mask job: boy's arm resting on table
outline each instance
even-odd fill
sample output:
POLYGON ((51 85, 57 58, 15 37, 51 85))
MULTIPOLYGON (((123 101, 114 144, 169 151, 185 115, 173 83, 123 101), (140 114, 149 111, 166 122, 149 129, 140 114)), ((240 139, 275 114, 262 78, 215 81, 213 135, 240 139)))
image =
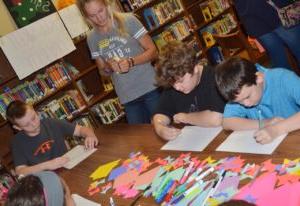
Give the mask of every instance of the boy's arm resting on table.
POLYGON ((64 156, 62 156, 54 159, 37 164, 32 166, 24 165, 20 165, 15 168, 16 174, 19 175, 26 175, 43 171, 48 170, 55 170, 64 166, 69 160, 69 158, 64 156))
POLYGON ((170 140, 174 139, 179 135, 181 130, 170 126, 171 120, 169 117, 163 114, 155 114, 153 117, 153 122, 154 128, 157 134, 158 135, 165 140, 170 140))
POLYGON ((85 147, 89 149, 93 149, 94 147, 98 145, 98 139, 95 134, 93 130, 90 128, 81 126, 77 124, 75 128, 74 133, 73 135, 83 137, 85 138, 85 147))
POLYGON ((260 130, 255 133, 256 141, 260 143, 264 144, 272 142, 275 138, 281 135, 286 134, 293 131, 300 129, 300 123, 299 125, 300 119, 300 112, 297 113, 290 117, 285 119, 277 119, 278 121, 271 125, 267 126, 264 128, 260 130))
POLYGON ((173 118, 175 123, 181 123, 194 125, 198 126, 209 127, 214 127, 221 126, 222 124, 222 120, 223 116, 221 113, 213 111, 208 110, 204 110, 206 111, 187 113, 179 113, 174 115, 173 118))
POLYGON ((246 130, 259 129, 259 121, 257 120, 244 118, 236 117, 230 117, 226 118, 223 118, 223 128, 226 130, 234 130, 232 131, 246 130))

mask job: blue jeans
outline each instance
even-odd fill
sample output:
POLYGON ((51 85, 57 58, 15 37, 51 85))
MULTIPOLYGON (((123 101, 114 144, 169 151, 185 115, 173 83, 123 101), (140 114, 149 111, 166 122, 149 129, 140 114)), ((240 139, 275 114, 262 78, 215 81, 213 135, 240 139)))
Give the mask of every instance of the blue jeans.
POLYGON ((298 25, 291 28, 287 29, 281 26, 269 33, 263 35, 258 38, 259 41, 263 46, 266 50, 270 58, 272 66, 275 67, 282 67, 286 68, 291 69, 291 66, 289 65, 287 53, 285 51, 285 47, 288 47, 292 54, 295 58, 297 62, 299 69, 300 67, 300 24, 298 24, 298 25))
POLYGON ((154 89, 156 90, 151 91, 136 99, 132 101, 125 104, 124 105, 126 114, 127 122, 130 124, 135 124, 150 123, 152 115, 157 104, 160 96, 160 92, 159 89, 154 89))

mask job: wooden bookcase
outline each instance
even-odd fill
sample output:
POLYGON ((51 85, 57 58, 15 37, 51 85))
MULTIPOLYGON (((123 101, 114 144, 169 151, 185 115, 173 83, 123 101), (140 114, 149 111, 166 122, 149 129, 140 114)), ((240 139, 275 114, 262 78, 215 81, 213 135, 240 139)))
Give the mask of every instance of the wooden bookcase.
MULTIPOLYGON (((95 63, 91 58, 85 37, 75 43, 76 48, 77 49, 55 62, 50 64, 20 81, 1 49, 0 50, 0 94, 4 93, 5 87, 13 88, 16 86, 21 84, 26 81, 31 81, 36 78, 36 74, 43 74, 48 67, 58 62, 63 61, 69 63, 76 68, 79 72, 76 76, 72 76, 71 80, 65 84, 36 102, 32 105, 36 108, 51 100, 59 98, 65 91, 72 90, 76 90, 84 102, 84 108, 70 118, 68 118, 69 122, 75 120, 82 115, 89 115, 97 127, 101 123, 95 119, 97 119, 95 114, 90 110, 94 105, 106 99, 116 97, 114 90, 109 91, 105 91, 102 83, 102 79, 95 63), (93 97, 88 101, 84 99, 77 84, 80 79, 84 84, 87 90, 93 97)), ((6 166, 8 162, 11 162, 11 158, 9 154, 10 148, 9 149, 11 137, 15 134, 10 124, 1 116, 0 119, 0 132, 1 136, 0 143, 0 158, 6 166)))
POLYGON ((216 40, 213 44, 208 46, 205 42, 203 35, 200 31, 204 30, 212 25, 217 23, 226 17, 226 15, 231 15, 236 24, 235 29, 240 31, 241 35, 239 37, 243 38, 243 45, 251 60, 255 62, 260 61, 260 58, 265 54, 260 54, 257 50, 253 49, 247 42, 246 36, 240 24, 235 11, 234 6, 230 4, 231 0, 218 0, 224 5, 227 3, 229 5, 208 18, 204 16, 203 9, 202 7, 209 2, 217 1, 215 0, 150 0, 146 1, 134 0, 119 0, 119 4, 122 6, 125 11, 129 11, 129 9, 136 14, 148 30, 151 36, 155 42, 158 48, 160 47, 156 40, 156 36, 164 32, 171 25, 180 20, 184 19, 189 28, 189 34, 181 39, 176 39, 188 43, 194 42, 193 46, 198 48, 196 49, 202 58, 208 58, 210 49, 215 46, 219 48, 219 51, 221 55, 223 54, 222 49, 216 40), (156 14, 153 21, 155 22, 156 17, 160 15, 158 11, 158 15, 154 8, 156 5, 163 4, 168 1, 172 2, 176 1, 181 5, 182 11, 174 13, 171 18, 167 18, 163 23, 160 22, 153 27, 149 26, 149 18, 147 21, 147 15, 145 15, 145 10, 152 8, 156 14))

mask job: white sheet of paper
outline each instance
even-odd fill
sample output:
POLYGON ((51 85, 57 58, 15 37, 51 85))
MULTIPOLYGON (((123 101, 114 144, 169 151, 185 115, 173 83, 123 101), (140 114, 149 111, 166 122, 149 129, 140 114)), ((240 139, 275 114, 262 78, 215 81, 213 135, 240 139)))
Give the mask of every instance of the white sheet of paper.
POLYGON ((272 142, 268 144, 264 144, 264 145, 260 144, 255 141, 254 134, 256 130, 248 130, 246 131, 235 131, 228 136, 227 139, 215 150, 218 151, 234 152, 243 153, 264 154, 272 154, 273 152, 279 145, 287 135, 287 134, 279 136, 272 142))
POLYGON ((60 16, 64 23, 72 38, 74 38, 88 31, 89 29, 89 28, 75 3, 71 5, 58 11, 60 15, 60 16))
POLYGON ((85 150, 84 146, 82 145, 77 145, 77 146, 73 148, 64 155, 65 156, 69 157, 70 161, 65 165, 63 166, 68 169, 72 169, 74 167, 89 156, 97 150, 96 148, 89 150, 85 150))
POLYGON ((175 139, 170 141, 164 145, 161 149, 162 150, 170 150, 189 151, 202 151, 218 134, 222 131, 222 127, 210 128, 206 128, 195 126, 186 126, 181 130, 181 134, 175 139))
POLYGON ((77 206, 101 206, 101 204, 99 203, 94 202, 82 197, 83 196, 81 196, 77 194, 72 194, 72 197, 76 205, 77 206))
POLYGON ((76 49, 74 44, 57 13, 53 13, 43 18, 4 36, 0 38, 0 44, 3 51, 16 73, 20 80, 58 59, 66 55, 76 49))

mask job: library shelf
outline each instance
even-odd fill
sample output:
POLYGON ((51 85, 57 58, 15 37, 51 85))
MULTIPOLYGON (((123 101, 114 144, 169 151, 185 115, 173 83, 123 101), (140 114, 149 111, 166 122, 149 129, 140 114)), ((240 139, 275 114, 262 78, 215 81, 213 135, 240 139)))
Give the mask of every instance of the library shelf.
POLYGON ((195 31, 200 30, 200 29, 205 27, 210 24, 214 22, 223 15, 229 12, 232 8, 231 6, 225 9, 221 12, 208 21, 204 22, 200 25, 195 28, 195 31))
POLYGON ((175 16, 173 16, 165 21, 165 22, 161 24, 157 27, 152 29, 148 32, 150 35, 154 35, 156 32, 160 33, 159 30, 163 28, 165 26, 173 22, 178 19, 178 18, 183 17, 184 13, 183 11, 180 12, 173 15, 175 16))
POLYGON ((83 71, 81 72, 73 78, 75 81, 80 79, 85 75, 97 68, 97 65, 95 64, 89 67, 83 71))
POLYGON ((111 91, 104 91, 91 99, 88 103, 88 107, 91 107, 100 101, 104 99, 110 95, 113 94, 113 90, 109 90, 111 91))

